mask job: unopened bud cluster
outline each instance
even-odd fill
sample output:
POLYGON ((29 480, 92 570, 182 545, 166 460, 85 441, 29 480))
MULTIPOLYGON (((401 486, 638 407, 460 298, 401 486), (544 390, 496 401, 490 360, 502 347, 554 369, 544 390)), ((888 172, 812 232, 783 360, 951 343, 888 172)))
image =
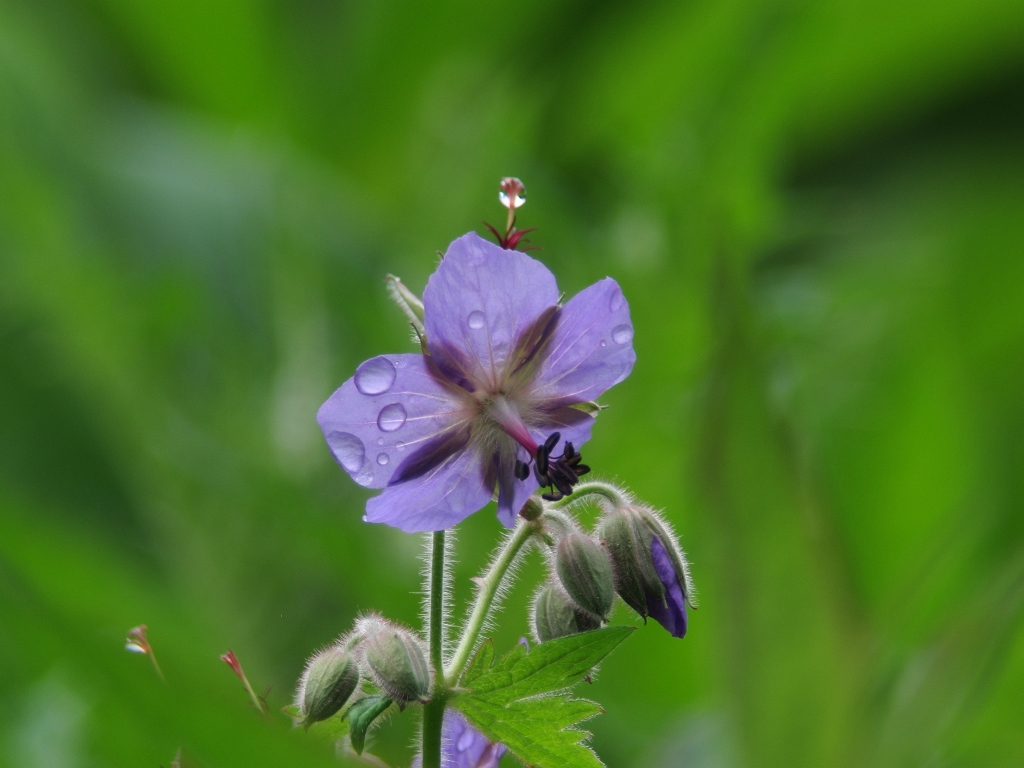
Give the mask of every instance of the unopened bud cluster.
POLYGON ((551 579, 536 592, 532 608, 532 626, 538 642, 598 628, 607 621, 617 595, 644 619, 652 616, 674 636, 681 638, 686 634, 688 605, 692 606, 692 589, 687 561, 670 527, 658 514, 643 504, 635 503, 625 491, 615 488, 616 503, 607 497, 602 500, 603 511, 594 536, 581 531, 573 518, 561 510, 549 508, 544 515, 544 535, 550 547, 551 579))
POLYGON ((402 707, 414 701, 424 702, 429 699, 431 681, 427 655, 422 640, 410 630, 393 624, 377 617, 361 620, 359 627, 363 635, 363 639, 359 646, 365 671, 379 688, 402 707))
POLYGON ((314 723, 328 719, 338 712, 350 698, 359 684, 360 676, 358 664, 351 654, 339 647, 331 646, 317 653, 309 660, 300 682, 298 697, 298 704, 305 718, 303 724, 307 727, 314 723))
POLYGON ((376 615, 370 615, 359 620, 354 631, 311 657, 299 681, 296 703, 304 718, 302 723, 305 727, 330 718, 340 711, 359 689, 361 679, 367 679, 402 708, 414 701, 425 702, 429 698, 431 681, 426 651, 420 638, 410 630, 392 623, 376 615))

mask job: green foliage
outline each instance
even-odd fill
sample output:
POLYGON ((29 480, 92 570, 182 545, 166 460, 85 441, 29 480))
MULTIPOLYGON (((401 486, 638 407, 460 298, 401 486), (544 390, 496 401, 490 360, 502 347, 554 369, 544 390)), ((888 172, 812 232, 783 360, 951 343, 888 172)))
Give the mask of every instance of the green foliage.
POLYGON ((459 682, 462 687, 471 687, 474 681, 491 669, 496 655, 493 639, 488 638, 483 641, 464 672, 459 682))
MULTIPOLYGON (((500 224, 497 178, 515 173, 528 187, 520 218, 569 297, 601 276, 616 277, 630 303, 638 360, 632 376, 609 392, 584 455, 597 474, 618 478, 667 517, 691 558, 701 603, 682 642, 650 622, 610 660, 590 690, 610 714, 591 721, 594 748, 615 768, 669 768, 696 764, 776 768, 1024 765, 1024 227, 1024 60, 1024 4, 1017 0, 828 0, 619 3, 364 3, 251 0, 5 0, 0 18, 0 765, 167 766, 179 747, 200 766, 332 766, 334 751, 282 719, 267 724, 218 655, 232 647, 275 714, 291 697, 304 660, 373 606, 408 626, 418 623, 419 540, 360 521, 367 496, 330 459, 314 419, 318 405, 370 355, 417 350, 382 281, 391 272, 418 294, 447 242, 486 219, 500 224), (162 686, 147 659, 123 652, 125 630, 144 622, 168 683, 162 686)), ((463 605, 501 527, 488 510, 460 525, 454 605, 463 605)), ((494 633, 501 648, 526 632, 529 599, 543 569, 533 553, 494 633)), ((410 764, 416 717, 406 715, 383 724, 374 751, 396 768, 410 764)))
POLYGON ((489 641, 483 645, 465 674, 465 684, 471 690, 459 696, 454 704, 470 722, 493 741, 503 742, 520 760, 540 768, 584 768, 603 765, 591 750, 580 743, 591 734, 573 727, 603 711, 600 706, 592 702, 572 697, 564 691, 582 680, 635 629, 630 627, 610 627, 542 643, 528 653, 522 646, 517 646, 493 664, 493 644, 489 641))
POLYGON ((386 696, 378 694, 363 697, 352 704, 346 712, 344 716, 349 726, 352 746, 357 754, 362 754, 365 743, 366 735, 373 722, 393 704, 392 700, 386 696))

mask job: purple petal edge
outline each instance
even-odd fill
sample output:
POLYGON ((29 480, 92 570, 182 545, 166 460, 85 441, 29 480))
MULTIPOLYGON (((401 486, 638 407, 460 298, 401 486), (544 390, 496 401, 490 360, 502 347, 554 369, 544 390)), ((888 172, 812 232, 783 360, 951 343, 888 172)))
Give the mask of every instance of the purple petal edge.
POLYGON ((686 636, 688 619, 687 608, 681 585, 672 560, 661 540, 655 535, 651 545, 651 554, 656 571, 665 588, 665 601, 647 595, 647 612, 675 637, 682 638, 686 636))

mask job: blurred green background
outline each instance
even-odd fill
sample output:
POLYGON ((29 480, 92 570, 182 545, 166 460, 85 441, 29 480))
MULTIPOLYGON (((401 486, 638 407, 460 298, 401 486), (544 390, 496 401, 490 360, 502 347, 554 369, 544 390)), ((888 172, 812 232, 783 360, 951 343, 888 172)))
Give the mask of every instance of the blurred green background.
MULTIPOLYGON (((388 303, 381 278, 391 271, 419 291, 448 241, 488 219, 499 224, 498 178, 517 174, 528 186, 521 218, 569 295, 611 273, 631 300, 638 360, 633 376, 607 394, 587 462, 666 512, 690 555, 702 603, 683 642, 650 624, 614 655, 587 693, 608 710, 591 723, 596 751, 613 767, 739 768, 749 766, 1024 766, 1024 4, 1017 0, 591 3, 371 2, 313 0, 5 0, 0 1, 0 762, 19 768, 167 765, 182 743, 202 766, 330 766, 326 745, 259 720, 219 654, 232 647, 275 710, 286 704, 304 658, 372 606, 417 624, 421 539, 359 521, 366 495, 332 462, 315 422, 316 408, 367 356, 411 349, 404 319, 388 303), (145 622, 169 683, 161 686, 145 659, 122 650, 126 629, 145 622)), ((462 601, 500 531, 490 509, 461 526, 455 595, 462 601)), ((525 632, 528 594, 543 568, 533 552, 495 638, 503 649, 525 632)), ((408 765, 417 716, 407 713, 380 731, 373 749, 393 765, 408 765)))

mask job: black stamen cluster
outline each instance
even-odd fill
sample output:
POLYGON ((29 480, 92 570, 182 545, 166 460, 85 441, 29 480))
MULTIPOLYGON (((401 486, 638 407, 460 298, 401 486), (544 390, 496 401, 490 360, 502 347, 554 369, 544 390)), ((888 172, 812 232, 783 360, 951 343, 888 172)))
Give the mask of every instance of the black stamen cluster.
MULTIPOLYGON (((549 501, 557 501, 564 497, 573 493, 573 487, 578 483, 579 478, 590 471, 590 467, 582 463, 582 455, 576 452, 571 442, 565 442, 562 457, 553 458, 549 455, 561 437, 559 432, 550 435, 543 445, 538 447, 534 463, 534 473, 540 485, 549 488, 549 492, 543 494, 542 498, 549 501)), ((517 478, 524 481, 529 475, 530 464, 517 460, 514 471, 517 478)))

